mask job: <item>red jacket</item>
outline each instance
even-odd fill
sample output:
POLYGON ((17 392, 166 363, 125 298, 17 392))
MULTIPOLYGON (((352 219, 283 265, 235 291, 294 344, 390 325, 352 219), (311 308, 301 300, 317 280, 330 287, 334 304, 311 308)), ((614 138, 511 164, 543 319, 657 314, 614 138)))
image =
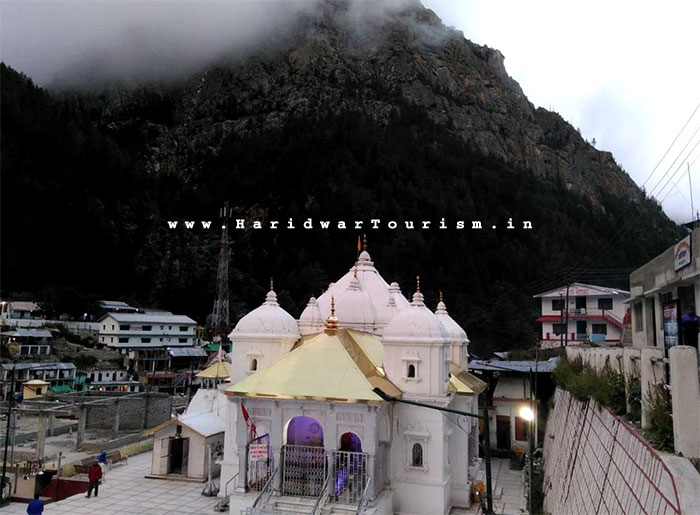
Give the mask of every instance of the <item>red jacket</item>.
POLYGON ((94 482, 100 480, 102 477, 102 470, 99 464, 95 463, 91 465, 88 471, 88 478, 90 482, 94 482))

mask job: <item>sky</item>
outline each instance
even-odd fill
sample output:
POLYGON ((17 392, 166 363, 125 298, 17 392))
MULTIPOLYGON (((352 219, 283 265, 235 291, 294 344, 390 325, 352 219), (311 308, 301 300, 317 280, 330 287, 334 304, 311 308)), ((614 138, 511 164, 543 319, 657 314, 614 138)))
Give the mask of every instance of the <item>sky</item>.
MULTIPOLYGON (((599 149, 612 152, 617 161, 646 192, 661 202, 666 214, 679 223, 692 219, 691 201, 700 211, 700 108, 700 37, 700 1, 639 2, 590 0, 585 2, 490 0, 423 0, 446 24, 462 31, 467 39, 502 51, 508 73, 519 83, 532 104, 558 112, 599 149)), ((177 1, 168 0, 138 1, 0 0, 0 58, 31 77, 38 85, 47 86, 59 76, 79 74, 80 64, 118 45, 122 51, 110 54, 109 65, 117 69, 135 65, 132 55, 146 55, 139 63, 158 62, 160 66, 148 66, 139 73, 166 74, 179 66, 194 67, 231 47, 258 44, 280 27, 295 11, 314 8, 314 1, 289 0, 285 2, 231 0, 227 2, 177 1)))

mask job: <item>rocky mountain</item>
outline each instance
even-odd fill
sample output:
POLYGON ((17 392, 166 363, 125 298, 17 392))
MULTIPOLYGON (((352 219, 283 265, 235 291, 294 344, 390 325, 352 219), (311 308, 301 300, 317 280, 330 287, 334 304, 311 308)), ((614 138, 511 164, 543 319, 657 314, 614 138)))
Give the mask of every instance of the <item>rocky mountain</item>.
POLYGON ((167 220, 212 220, 224 202, 231 203, 237 218, 264 220, 397 220, 433 220, 430 230, 353 230, 234 230, 231 278, 233 319, 260 302, 269 276, 274 274, 283 305, 298 316, 310 295, 317 295, 352 263, 358 232, 368 232, 371 254, 388 280, 398 279, 407 294, 419 273, 429 302, 435 302, 440 288, 454 317, 465 325, 472 339, 484 347, 517 347, 532 341, 535 328, 531 295, 568 279, 624 284, 624 268, 639 266, 672 243, 681 233, 617 164, 610 153, 597 151, 557 114, 534 107, 506 72, 500 51, 472 43, 418 3, 383 4, 325 0, 314 11, 300 14, 291 31, 241 56, 225 59, 177 82, 110 85, 102 91, 43 92, 8 68, 2 69, 3 219, 4 291, 40 291, 48 283, 180 309, 204 321, 213 301, 218 231, 167 229, 167 220), (483 231, 456 230, 455 220, 483 220, 483 231), (534 230, 506 230, 506 219, 532 221, 534 230), (32 252, 38 235, 51 257, 32 252), (443 216, 450 225, 445 231, 435 227, 443 216), (18 215, 32 205, 31 216, 18 215))

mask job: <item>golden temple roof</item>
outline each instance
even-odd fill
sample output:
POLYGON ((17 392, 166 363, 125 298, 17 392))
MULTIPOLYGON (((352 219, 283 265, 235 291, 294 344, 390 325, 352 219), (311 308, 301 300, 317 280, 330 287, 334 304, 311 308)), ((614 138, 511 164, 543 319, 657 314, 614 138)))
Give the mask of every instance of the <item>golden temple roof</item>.
POLYGON ((196 374, 196 377, 200 378, 217 379, 225 379, 230 378, 230 363, 222 361, 216 363, 212 365, 206 369, 196 374))
POLYGON ((473 396, 477 395, 486 389, 487 385, 485 382, 468 372, 452 361, 449 362, 450 379, 448 385, 448 390, 457 394, 458 395, 466 395, 473 396))
POLYGON ((362 403, 383 403, 382 399, 373 392, 373 388, 378 387, 391 396, 399 397, 402 393, 384 374, 376 360, 378 352, 368 340, 355 331, 339 330, 331 334, 324 332, 310 338, 268 367, 251 375, 226 390, 226 395, 267 398, 303 399, 335 402, 362 403))

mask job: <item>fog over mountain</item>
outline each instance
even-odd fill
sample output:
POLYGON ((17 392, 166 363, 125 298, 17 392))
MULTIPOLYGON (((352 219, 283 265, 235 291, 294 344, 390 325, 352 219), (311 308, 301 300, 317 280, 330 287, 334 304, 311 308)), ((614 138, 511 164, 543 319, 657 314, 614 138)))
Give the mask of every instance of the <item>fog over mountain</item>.
MULTIPOLYGON (((39 85, 53 89, 94 88, 117 82, 122 84, 181 79, 214 63, 234 60, 259 52, 274 50, 285 43, 300 16, 310 15, 324 8, 320 0, 289 1, 281 0, 264 1, 144 2, 113 1, 3 2, 1 23, 2 61, 27 74, 39 85)), ((367 27, 406 5, 419 3, 414 0, 390 0, 381 2, 353 1, 344 12, 344 23, 360 40, 368 33, 367 27)))

